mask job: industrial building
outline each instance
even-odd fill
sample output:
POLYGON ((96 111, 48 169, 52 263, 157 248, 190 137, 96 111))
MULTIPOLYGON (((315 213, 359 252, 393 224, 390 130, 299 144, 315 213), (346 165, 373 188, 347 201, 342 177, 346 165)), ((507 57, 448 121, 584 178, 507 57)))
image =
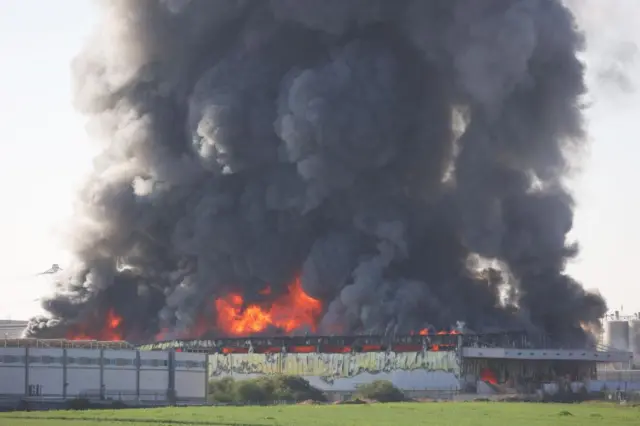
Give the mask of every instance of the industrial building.
POLYGON ((183 353, 172 351, 141 351, 124 342, 110 342, 20 339, 7 339, 0 342, 0 396, 5 399, 22 398, 61 400, 84 398, 92 400, 113 400, 162 403, 185 401, 203 402, 206 397, 206 355, 197 353, 183 353))
POLYGON ((606 350, 602 347, 571 349, 548 348, 543 342, 533 342, 524 333, 499 333, 479 335, 452 334, 397 336, 391 338, 376 336, 287 337, 159 342, 143 347, 148 350, 172 350, 199 351, 208 353, 208 374, 211 379, 230 377, 240 380, 267 374, 286 374, 302 376, 314 386, 333 396, 350 395, 362 384, 377 380, 388 380, 412 398, 450 395, 461 393, 486 394, 535 393, 543 389, 548 392, 564 384, 574 390, 581 386, 588 391, 598 391, 613 384, 601 382, 597 376, 597 365, 617 363, 629 365, 631 354, 623 351, 606 350))
POLYGON ((13 339, 20 338, 25 328, 27 327, 28 323, 27 321, 5 320, 0 320, 0 339, 13 339))
POLYGON ((598 366, 597 376, 600 382, 606 383, 609 388, 625 390, 640 390, 640 313, 636 313, 632 315, 626 315, 617 310, 604 317, 603 321, 603 331, 602 340, 603 346, 611 350, 630 352, 633 358, 631 363, 603 363, 598 366))
MULTIPOLYGON (((604 332, 603 339, 603 344, 607 347, 622 351, 627 351, 633 353, 637 358, 640 357, 640 313, 636 313, 632 315, 626 315, 622 314, 617 310, 603 318, 603 328, 604 332)), ((640 358, 633 361, 640 367, 640 358)))
POLYGON ((523 333, 475 334, 442 333, 436 335, 382 336, 327 336, 267 337, 162 342, 136 347, 124 342, 69 341, 63 340, 9 339, 0 342, 0 397, 34 400, 50 399, 61 401, 80 397, 100 401, 118 400, 139 403, 167 404, 177 402, 203 403, 206 399, 208 380, 230 377, 240 380, 267 374, 285 374, 302 376, 333 399, 349 397, 363 384, 376 380, 388 380, 411 397, 452 396, 461 393, 488 394, 532 393, 567 386, 574 390, 581 386, 592 392, 621 385, 617 382, 599 380, 597 365, 630 365, 630 352, 602 348, 558 349, 546 347, 543 342, 533 342, 523 333))

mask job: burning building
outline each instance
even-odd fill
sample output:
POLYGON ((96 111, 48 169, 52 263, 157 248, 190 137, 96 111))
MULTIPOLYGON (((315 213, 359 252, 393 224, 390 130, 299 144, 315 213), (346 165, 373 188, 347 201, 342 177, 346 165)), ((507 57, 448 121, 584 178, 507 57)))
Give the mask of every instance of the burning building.
POLYGON ((587 291, 563 270, 578 248, 565 237, 572 227, 573 201, 562 182, 569 168, 568 154, 580 149, 584 139, 581 97, 585 93, 584 68, 577 56, 585 46, 570 10, 559 0, 540 2, 501 0, 428 2, 421 0, 269 0, 144 0, 103 2, 104 18, 92 41, 73 63, 76 108, 89 117, 91 133, 104 147, 78 199, 72 246, 77 262, 58 274, 59 293, 43 303, 50 316, 31 320, 27 336, 124 340, 135 342, 208 336, 329 335, 399 335, 422 330, 452 330, 459 321, 475 332, 517 329, 563 341, 584 342, 607 308, 601 296, 587 291))
POLYGON ((629 363, 633 356, 630 352, 606 350, 596 345, 560 349, 547 339, 533 339, 525 333, 504 333, 466 334, 453 331, 430 334, 426 332, 400 336, 317 336, 226 338, 203 340, 176 340, 143 345, 139 349, 154 351, 171 351, 208 354, 207 376, 211 379, 230 377, 240 380, 266 375, 284 374, 301 376, 333 398, 350 397, 360 385, 375 380, 388 380, 408 396, 423 397, 453 398, 460 394, 552 394, 564 391, 569 393, 596 392, 613 385, 640 389, 639 383, 627 383, 602 380, 598 373, 598 366, 614 363, 629 363))
POLYGON ((265 375, 284 374, 301 376, 333 399, 350 397, 361 384, 376 380, 389 380, 409 397, 453 398, 462 393, 497 394, 529 393, 542 390, 549 392, 564 386, 576 390, 600 391, 603 387, 620 386, 624 389, 640 389, 637 384, 596 378, 596 364, 630 362, 632 353, 604 351, 595 347, 568 349, 549 348, 543 340, 537 341, 524 333, 463 334, 454 331, 433 333, 424 332, 400 336, 276 336, 163 341, 135 347, 128 343, 70 340, 7 339, 0 348, 0 373, 11 380, 0 381, 0 389, 7 398, 4 402, 27 400, 41 401, 42 396, 58 401, 80 397, 105 401, 116 399, 139 403, 169 403, 177 401, 203 402, 209 380, 229 377, 239 380, 265 375))

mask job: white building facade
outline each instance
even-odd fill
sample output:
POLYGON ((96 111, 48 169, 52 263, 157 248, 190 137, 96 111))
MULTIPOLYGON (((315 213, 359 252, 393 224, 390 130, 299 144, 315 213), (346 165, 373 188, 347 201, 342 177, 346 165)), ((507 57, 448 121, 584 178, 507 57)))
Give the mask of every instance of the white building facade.
POLYGON ((206 399, 207 358, 205 354, 164 351, 149 352, 132 349, 30 347, 0 347, 0 396, 9 397, 34 397, 67 399, 80 398, 129 401, 202 401, 206 399))

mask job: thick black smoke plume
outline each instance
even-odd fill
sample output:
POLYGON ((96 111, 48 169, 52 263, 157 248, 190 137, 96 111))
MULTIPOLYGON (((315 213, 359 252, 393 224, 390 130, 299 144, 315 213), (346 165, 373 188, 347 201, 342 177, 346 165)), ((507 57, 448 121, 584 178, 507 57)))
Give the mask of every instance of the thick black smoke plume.
POLYGON ((74 250, 80 262, 64 278, 58 295, 44 303, 52 319, 33 319, 28 334, 42 336, 61 334, 74 323, 89 323, 112 307, 122 318, 127 340, 151 340, 161 328, 181 334, 212 307, 211 301, 232 291, 242 291, 248 302, 261 300, 267 283, 276 297, 298 275, 306 292, 324 303, 318 332, 397 333, 429 327, 447 328, 461 320, 473 331, 521 328, 563 339, 582 339, 584 326, 596 324, 607 308, 601 296, 587 292, 563 270, 578 249, 565 239, 572 226, 573 202, 562 182, 568 169, 567 155, 583 144, 582 99, 585 89, 583 64, 576 58, 584 44, 570 11, 558 0, 263 0, 119 0, 104 3, 104 24, 99 35, 73 63, 77 108, 91 117, 91 128, 106 145, 79 200, 74 250))

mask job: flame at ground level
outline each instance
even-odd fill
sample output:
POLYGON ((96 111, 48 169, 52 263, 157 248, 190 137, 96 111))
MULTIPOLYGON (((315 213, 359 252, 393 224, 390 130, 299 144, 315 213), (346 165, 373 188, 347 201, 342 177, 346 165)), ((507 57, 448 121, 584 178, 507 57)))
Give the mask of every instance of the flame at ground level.
MULTIPOLYGON (((265 331, 270 328, 277 328, 289 333, 302 328, 315 332, 317 327, 317 323, 322 312, 322 303, 318 300, 313 298, 304 292, 299 278, 297 278, 288 286, 288 292, 274 301, 268 306, 261 306, 254 304, 246 306, 242 295, 235 293, 226 296, 215 301, 216 315, 216 328, 225 334, 233 336, 249 335, 265 331)), ((270 294, 270 289, 268 288, 260 294, 270 294)))
POLYGON ((498 384, 498 381, 496 376, 493 370, 489 368, 483 368, 480 374, 480 380, 493 385, 498 384))

